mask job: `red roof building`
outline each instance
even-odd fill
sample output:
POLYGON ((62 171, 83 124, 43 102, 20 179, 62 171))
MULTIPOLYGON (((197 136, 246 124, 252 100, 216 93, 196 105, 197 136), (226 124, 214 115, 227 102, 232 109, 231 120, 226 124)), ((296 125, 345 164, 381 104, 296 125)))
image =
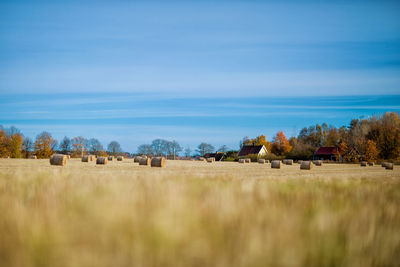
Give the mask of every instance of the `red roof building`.
POLYGON ((340 149, 337 147, 321 147, 317 149, 317 150, 314 154, 313 159, 324 160, 331 160, 336 161, 340 159, 340 149))
POLYGON ((255 155, 253 154, 260 156, 264 156, 268 154, 268 152, 264 145, 244 145, 238 154, 238 157, 245 157, 252 154, 255 155))
POLYGON ((222 152, 218 152, 218 151, 215 153, 208 153, 204 155, 204 158, 215 158, 215 161, 222 161, 224 159, 224 155, 226 155, 222 152))

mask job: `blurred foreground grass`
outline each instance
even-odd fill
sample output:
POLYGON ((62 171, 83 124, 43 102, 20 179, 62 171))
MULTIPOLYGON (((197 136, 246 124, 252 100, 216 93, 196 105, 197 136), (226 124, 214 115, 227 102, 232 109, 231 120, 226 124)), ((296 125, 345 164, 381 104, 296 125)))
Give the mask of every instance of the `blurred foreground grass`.
POLYGON ((307 178, 258 178, 215 174, 197 176, 194 170, 191 175, 172 172, 160 176, 160 170, 148 169, 145 176, 121 172, 102 171, 98 172, 82 171, 78 167, 67 171, 49 168, 3 170, 0 174, 0 266, 267 266, 400 266, 400 179, 395 177, 336 177, 331 173, 329 177, 324 176, 307 178))

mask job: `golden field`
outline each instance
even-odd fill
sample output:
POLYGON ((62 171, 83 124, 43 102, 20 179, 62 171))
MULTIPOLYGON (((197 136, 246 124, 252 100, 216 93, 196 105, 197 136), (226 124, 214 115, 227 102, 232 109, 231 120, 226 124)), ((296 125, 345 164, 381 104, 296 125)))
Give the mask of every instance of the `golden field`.
POLYGON ((0 159, 0 266, 246 266, 400 266, 400 169, 397 165, 393 171, 386 170, 379 166, 365 167, 354 165, 325 164, 310 171, 300 170, 298 163, 291 166, 284 165, 281 170, 271 169, 269 164, 242 164, 227 162, 212 163, 188 161, 167 161, 165 169, 140 166, 131 159, 120 162, 114 161, 105 166, 81 162, 77 159, 71 159, 65 167, 50 166, 49 160, 0 159))

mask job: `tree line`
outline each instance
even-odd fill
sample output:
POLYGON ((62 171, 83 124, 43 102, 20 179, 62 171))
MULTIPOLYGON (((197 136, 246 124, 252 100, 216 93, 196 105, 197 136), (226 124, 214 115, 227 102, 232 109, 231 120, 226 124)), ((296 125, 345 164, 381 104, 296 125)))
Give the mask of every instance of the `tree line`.
MULTIPOLYGON (((313 125, 301 129, 298 135, 288 138, 280 130, 269 142, 263 134, 254 138, 245 137, 240 142, 240 148, 244 145, 265 145, 271 157, 284 157, 296 159, 310 159, 318 148, 322 146, 338 147, 343 161, 352 162, 360 160, 374 160, 379 159, 400 160, 400 118, 398 113, 388 112, 383 115, 351 120, 349 126, 336 127, 330 126, 325 123, 313 125)), ((72 155, 74 157, 79 157, 87 153, 98 155, 117 155, 124 152, 117 141, 110 142, 105 150, 99 140, 95 138, 87 139, 81 136, 71 138, 65 137, 59 142, 52 137, 49 132, 41 132, 34 141, 25 136, 15 127, 3 128, 0 124, 0 157, 27 158, 31 155, 35 155, 39 158, 47 158, 56 152, 72 155)), ((197 156, 203 156, 208 153, 216 152, 213 145, 203 142, 198 145, 196 150, 192 152, 189 147, 183 148, 176 140, 155 139, 149 144, 143 144, 138 147, 137 154, 152 156, 163 156, 174 159, 180 154, 186 157, 197 156)), ((226 154, 226 158, 233 160, 237 158, 237 151, 231 151, 224 145, 217 150, 226 154)))
POLYGON ((247 136, 241 141, 240 146, 252 144, 259 145, 265 145, 268 151, 273 155, 297 159, 310 159, 318 148, 322 146, 339 148, 340 154, 344 162, 355 162, 361 160, 375 160, 379 159, 400 160, 400 119, 399 114, 392 112, 388 112, 383 115, 351 120, 350 125, 340 127, 328 126, 326 123, 313 125, 301 129, 297 137, 292 137, 288 139, 283 132, 278 132, 274 137, 271 142, 267 141, 264 134, 250 140, 247 136))
POLYGON ((34 154, 37 158, 49 158, 52 154, 57 153, 67 154, 73 157, 80 157, 85 154, 92 154, 97 156, 114 155, 118 155, 124 153, 120 145, 116 140, 109 143, 106 150, 104 149, 102 144, 98 139, 94 138, 89 139, 79 136, 71 138, 65 137, 59 142, 53 138, 51 134, 45 131, 41 132, 34 141, 28 137, 24 137, 20 130, 14 127, 6 128, 0 125, 0 157, 23 158, 28 158, 34 154))

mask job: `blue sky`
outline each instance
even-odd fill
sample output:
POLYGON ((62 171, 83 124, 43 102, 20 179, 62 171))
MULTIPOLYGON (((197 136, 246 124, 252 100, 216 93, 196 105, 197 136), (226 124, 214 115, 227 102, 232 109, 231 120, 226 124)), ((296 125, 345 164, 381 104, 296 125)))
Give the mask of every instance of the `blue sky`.
POLYGON ((119 140, 124 150, 135 151, 137 145, 159 138, 175 139, 185 146, 194 147, 203 140, 217 147, 224 144, 236 149, 240 138, 263 133, 270 139, 278 130, 285 130, 288 135, 294 135, 301 127, 324 121, 339 126, 347 124, 352 117, 380 114, 386 111, 399 111, 400 79, 400 3, 396 1, 199 1, 84 1, 42 1, 2 0, 0 4, 0 123, 5 126, 16 125, 27 135, 34 138, 41 130, 50 131, 57 138, 80 135, 99 138, 104 144, 114 139, 119 140))

